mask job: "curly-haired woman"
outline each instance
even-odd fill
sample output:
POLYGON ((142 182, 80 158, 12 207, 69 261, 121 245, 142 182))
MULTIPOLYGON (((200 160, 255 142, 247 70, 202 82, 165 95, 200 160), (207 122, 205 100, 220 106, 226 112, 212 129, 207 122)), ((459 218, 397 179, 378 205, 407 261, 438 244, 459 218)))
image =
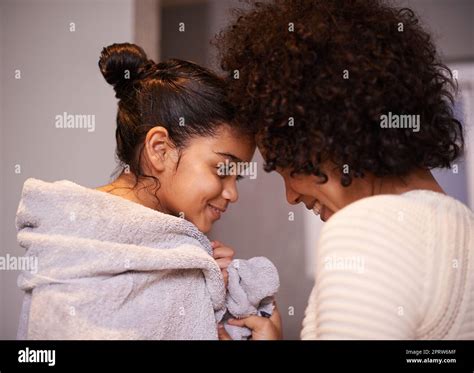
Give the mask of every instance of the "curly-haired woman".
MULTIPOLYGON (((424 31, 414 13, 408 9, 397 9, 378 0, 308 0, 286 1, 275 0, 255 5, 244 13, 218 37, 223 69, 229 74, 230 99, 239 109, 240 122, 253 127, 259 149, 265 159, 267 171, 276 170, 284 179, 289 204, 303 203, 327 221, 318 242, 316 277, 303 324, 302 339, 474 339, 474 213, 462 203, 446 195, 429 170, 436 168, 449 168, 463 152, 463 130, 452 111, 454 84, 450 70, 441 63, 429 34, 424 31), (356 259, 363 264, 362 270, 354 271, 349 264, 356 259)), ((280 326, 271 319, 254 316, 233 322, 252 328, 254 339, 275 339, 280 337, 280 326)))

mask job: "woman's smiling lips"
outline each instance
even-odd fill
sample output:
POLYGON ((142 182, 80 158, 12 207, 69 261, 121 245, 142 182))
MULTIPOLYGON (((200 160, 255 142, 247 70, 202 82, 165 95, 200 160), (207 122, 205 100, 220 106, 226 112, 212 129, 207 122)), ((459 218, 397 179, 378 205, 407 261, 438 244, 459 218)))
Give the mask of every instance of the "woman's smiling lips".
POLYGON ((310 208, 307 204, 306 206, 308 210, 312 210, 313 211, 315 215, 319 215, 321 220, 325 222, 332 216, 333 212, 324 205, 323 205, 318 201, 320 200, 315 200, 315 201, 310 208))
POLYGON ((208 207, 212 217, 216 220, 220 219, 222 212, 223 214, 226 210, 226 208, 220 208, 210 204, 208 204, 208 207))

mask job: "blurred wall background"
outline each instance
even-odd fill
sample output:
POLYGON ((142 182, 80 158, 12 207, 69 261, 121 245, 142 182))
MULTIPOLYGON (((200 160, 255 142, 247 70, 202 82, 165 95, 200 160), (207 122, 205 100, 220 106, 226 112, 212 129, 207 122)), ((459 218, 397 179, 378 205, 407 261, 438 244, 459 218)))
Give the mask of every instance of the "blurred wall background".
MULTIPOLYGON (((68 179, 86 186, 97 186, 106 183, 115 166, 114 158, 116 101, 112 88, 106 84, 98 69, 98 58, 103 47, 117 41, 133 41, 134 1, 128 0, 74 1, 44 0, 2 0, 0 4, 1 108, 1 198, 3 205, 0 212, 1 240, 1 255, 23 256, 23 249, 16 243, 15 215, 24 181, 31 176, 49 181, 68 179), (55 116, 64 112, 75 114, 95 114, 95 132, 89 132, 85 129, 55 129, 55 116), (22 78, 17 79, 18 69, 22 78)), ((19 314, 23 293, 16 287, 17 271, 0 271, 2 276, 0 286, 0 339, 15 339, 19 314)))
MULTIPOLYGON (((114 140, 116 105, 112 88, 105 83, 97 67, 100 52, 103 47, 114 42, 134 41, 140 44, 155 61, 172 57, 191 60, 214 69, 219 69, 210 41, 217 32, 230 21, 230 8, 245 6, 236 0, 0 0, 0 255, 23 255, 22 249, 17 245, 14 221, 23 182, 29 177, 53 180, 68 179, 89 187, 105 184, 114 169, 114 140), (95 114, 97 127, 93 133, 83 129, 55 129, 54 116, 64 112, 75 114, 95 114), (180 21, 185 23, 185 33, 178 31, 180 21), (21 80, 14 77, 17 70, 21 70, 21 80), (75 24, 75 31, 71 31, 71 23, 75 24)), ((254 160, 259 164, 257 180, 243 180, 239 186, 240 199, 217 224, 211 236, 234 248, 239 259, 262 255, 271 259, 280 270, 281 288, 277 301, 284 320, 284 337, 290 339, 298 339, 305 307, 313 282, 313 259, 321 224, 319 219, 300 206, 287 206, 283 183, 278 175, 263 173, 261 156, 257 153, 254 160)), ((474 3, 470 0, 407 0, 395 2, 411 7, 418 12, 434 35, 445 59, 450 65, 459 67, 463 81, 473 80, 472 71, 474 60, 472 19, 474 15, 474 3)), ((0 271, 0 339, 15 339, 22 294, 16 287, 17 271, 0 271)), ((448 193, 473 207, 474 189, 473 175, 474 161, 471 150, 465 162, 459 162, 458 174, 451 171, 436 172, 436 176, 448 193)), ((460 103, 458 109, 463 113, 470 110, 460 103)), ((472 135, 468 140, 469 149, 474 148, 472 135)))

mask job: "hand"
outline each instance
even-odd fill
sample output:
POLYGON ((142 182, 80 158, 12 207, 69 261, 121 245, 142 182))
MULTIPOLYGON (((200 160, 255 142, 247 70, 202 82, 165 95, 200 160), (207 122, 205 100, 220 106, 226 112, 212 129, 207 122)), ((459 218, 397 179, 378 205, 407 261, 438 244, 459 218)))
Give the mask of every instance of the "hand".
MULTIPOLYGON (((252 340, 277 340, 282 339, 281 322, 281 316, 275 304, 272 316, 269 318, 257 316, 250 316, 246 318, 238 319, 228 319, 228 324, 242 327, 244 326, 248 328, 252 331, 252 340)), ((218 331, 219 340, 232 340, 222 324, 219 324, 218 331)))
POLYGON ((235 253, 233 249, 229 247, 224 246, 220 241, 213 241, 211 242, 213 250, 213 257, 216 261, 222 273, 224 280, 226 288, 228 284, 228 273, 227 268, 233 259, 235 253))

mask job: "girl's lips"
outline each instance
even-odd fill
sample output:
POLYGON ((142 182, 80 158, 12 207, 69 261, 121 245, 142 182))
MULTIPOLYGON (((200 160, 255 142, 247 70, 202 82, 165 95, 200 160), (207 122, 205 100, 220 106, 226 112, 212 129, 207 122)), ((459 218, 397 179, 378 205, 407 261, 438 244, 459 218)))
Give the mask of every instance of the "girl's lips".
POLYGON ((207 205, 208 209, 210 212, 212 217, 216 220, 220 219, 222 213, 226 211, 224 210, 222 210, 210 204, 207 205))

